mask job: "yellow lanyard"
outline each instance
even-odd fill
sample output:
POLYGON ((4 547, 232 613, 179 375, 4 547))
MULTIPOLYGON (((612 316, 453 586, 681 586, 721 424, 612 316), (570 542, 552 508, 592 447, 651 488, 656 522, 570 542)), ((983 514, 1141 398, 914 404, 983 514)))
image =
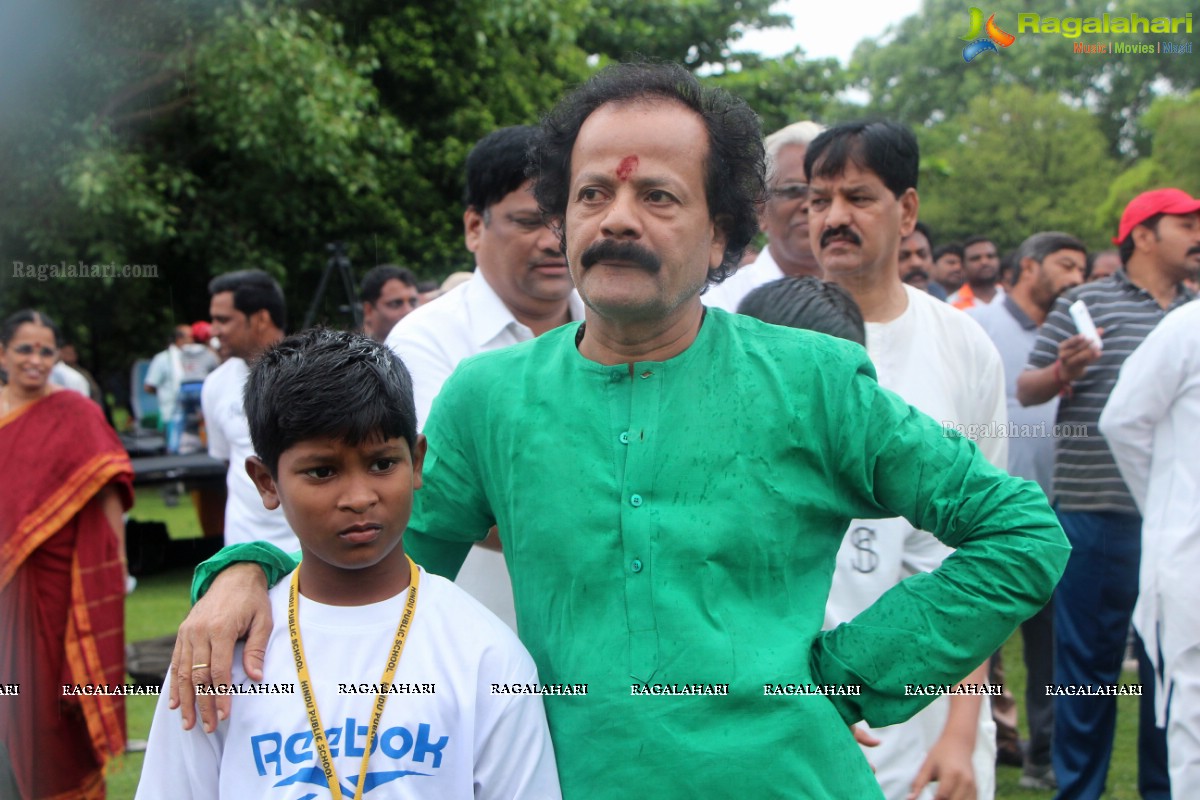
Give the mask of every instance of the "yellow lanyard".
MULTIPOLYGON (((305 660, 298 622, 298 569, 293 573, 288 602, 288 626, 292 649, 315 748, 334 800, 342 800, 342 793, 318 711, 305 660)), ((354 796, 355 800, 361 800, 370 754, 388 695, 386 687, 391 684, 401 656, 416 607, 419 585, 419 569, 407 554, 410 568, 410 590, 381 681, 382 690, 376 697, 354 796)), ((343 732, 343 740, 348 740, 349 732, 343 732)))

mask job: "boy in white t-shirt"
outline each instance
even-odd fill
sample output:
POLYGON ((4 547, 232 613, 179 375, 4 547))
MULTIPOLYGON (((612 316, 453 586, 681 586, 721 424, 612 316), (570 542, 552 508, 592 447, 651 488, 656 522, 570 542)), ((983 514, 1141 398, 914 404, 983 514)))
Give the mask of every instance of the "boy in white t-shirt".
MULTIPOLYGON (((304 558, 295 573, 270 591, 274 623, 259 684, 248 680, 237 655, 231 685, 215 689, 235 693, 232 713, 210 734, 181 728, 164 691, 155 713, 137 797, 142 798, 437 798, 559 798, 561 793, 540 693, 514 693, 513 687, 537 690, 538 678, 533 660, 510 629, 460 588, 415 566, 399 545, 410 515, 413 491, 420 487, 425 440, 417 435, 411 378, 392 351, 359 335, 317 329, 284 340, 255 363, 245 389, 246 411, 257 456, 246 463, 268 509, 281 506, 301 545, 304 558)), ((209 682, 208 665, 196 664, 190 678, 198 684, 209 682)))

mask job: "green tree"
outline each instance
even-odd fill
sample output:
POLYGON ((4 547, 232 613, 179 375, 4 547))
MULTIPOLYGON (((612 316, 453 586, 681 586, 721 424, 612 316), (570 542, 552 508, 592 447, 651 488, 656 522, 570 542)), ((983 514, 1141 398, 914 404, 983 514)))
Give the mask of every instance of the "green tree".
POLYGON ((928 146, 922 148, 937 169, 927 169, 921 177, 922 219, 929 223, 943 240, 978 234, 991 236, 1002 249, 1012 248, 1037 230, 1062 230, 1082 237, 1091 247, 1104 244, 1104 232, 1097 224, 1094 211, 1103 200, 1116 165, 1106 151, 1105 139, 1089 113, 1068 107, 1055 94, 1037 94, 1022 86, 1001 87, 971 100, 965 112, 938 126, 936 136, 921 132, 928 146))
MULTIPOLYGON (((733 51, 741 30, 787 22, 763 0, 729 4, 708 0, 674 0, 670 2, 482 0, 397 4, 388 0, 18 0, 0 33, 0 254, 1 262, 157 264, 155 280, 25 281, 0 270, 0 313, 31 304, 62 316, 93 371, 122 370, 134 356, 155 352, 173 323, 207 316, 207 280, 216 273, 247 266, 268 269, 283 283, 295 324, 304 314, 326 262, 325 243, 343 239, 357 271, 386 260, 407 263, 429 278, 472 265, 461 234, 462 166, 473 142, 498 126, 535 122, 569 86, 580 82, 598 64, 634 53, 677 60, 749 99, 773 128, 800 117, 823 116, 822 105, 845 84, 835 63, 763 59, 733 51)), ((338 291, 321 316, 338 322, 338 291)))
POLYGON ((806 60, 801 51, 797 50, 775 59, 766 59, 754 55, 740 54, 737 69, 728 69, 706 79, 745 100, 761 117, 764 134, 769 134, 793 122, 810 119, 826 123, 833 121, 836 97, 846 84, 845 74, 836 59, 806 60))
POLYGON ((578 46, 588 55, 600 55, 617 61, 641 58, 677 62, 692 70, 716 64, 724 64, 734 55, 733 48, 744 30, 783 26, 790 23, 789 16, 770 12, 775 0, 742 0, 732 3, 721 0, 599 0, 585 17, 577 41, 578 46))
POLYGON ((1121 173, 1110 184, 1107 197, 1097 210, 1096 223, 1103 230, 1117 230, 1121 213, 1131 199, 1143 191, 1170 186, 1183 189, 1194 196, 1200 195, 1200 151, 1196 146, 1196 131, 1200 130, 1200 91, 1193 91, 1189 97, 1166 97, 1157 99, 1139 122, 1139 126, 1150 143, 1150 156, 1140 160, 1121 173))
MULTIPOLYGON (((1113 155, 1134 155, 1145 146, 1134 123, 1157 94, 1187 91, 1200 85, 1200 75, 1191 56, 1149 57, 1134 55, 1088 55, 1074 53, 1074 43, 1147 42, 1163 38, 1161 34, 1111 36, 1088 33, 1074 39, 1051 33, 1019 32, 1016 15, 1032 11, 1024 0, 997 0, 981 8, 994 16, 1001 29, 1017 36, 1016 42, 996 53, 985 53, 966 64, 962 54, 969 25, 968 6, 956 0, 925 0, 920 12, 905 19, 877 41, 867 40, 857 46, 849 68, 853 84, 869 93, 869 111, 904 121, 915 126, 935 123, 956 113, 975 98, 998 86, 1021 85, 1035 91, 1055 90, 1071 105, 1094 112, 1113 155)), ((1037 4, 1040 17, 1126 16, 1135 11, 1145 17, 1181 17, 1195 9, 1191 0, 1080 0, 1069 2, 1037 4)))

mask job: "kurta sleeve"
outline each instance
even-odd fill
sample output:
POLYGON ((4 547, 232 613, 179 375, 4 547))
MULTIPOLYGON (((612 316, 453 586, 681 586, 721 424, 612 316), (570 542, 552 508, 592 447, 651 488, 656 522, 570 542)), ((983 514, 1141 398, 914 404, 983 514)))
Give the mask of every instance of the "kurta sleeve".
POLYGON ((463 377, 472 370, 469 360, 463 362, 443 386, 435 401, 425 426, 428 448, 423 470, 422 485, 414 494, 413 513, 404 537, 405 549, 414 560, 431 572, 454 580, 474 541, 483 540, 496 520, 486 490, 487 467, 480 460, 479 446, 482 438, 488 436, 486 399, 470 389, 470 382, 463 377))
POLYGON ((296 569, 300 562, 300 552, 290 555, 271 543, 264 541, 253 541, 226 546, 211 557, 198 565, 194 572, 191 593, 191 600, 194 605, 207 591, 220 572, 238 562, 249 562, 258 564, 264 570, 269 588, 296 569))
POLYGON ((846 386, 832 380, 825 406, 844 418, 828 420, 836 452, 830 455, 847 502, 856 516, 902 516, 957 550, 934 571, 905 579, 848 623, 817 636, 810 654, 812 675, 819 684, 861 685, 861 695, 830 697, 847 723, 864 719, 875 727, 903 721, 934 699, 930 694, 906 694, 907 685, 955 684, 993 653, 1021 622, 1045 606, 1064 568, 1071 548, 1037 484, 1012 477, 988 462, 975 444, 915 410, 875 382, 871 365, 863 359, 846 386))
POLYGON ((1099 428, 1108 443, 1118 467, 1139 509, 1145 514, 1149 484, 1155 428, 1168 413, 1188 375, 1200 367, 1194 363, 1195 355, 1181 347, 1186 340, 1175 323, 1183 317, 1173 319, 1169 314, 1126 359, 1099 420, 1099 428))

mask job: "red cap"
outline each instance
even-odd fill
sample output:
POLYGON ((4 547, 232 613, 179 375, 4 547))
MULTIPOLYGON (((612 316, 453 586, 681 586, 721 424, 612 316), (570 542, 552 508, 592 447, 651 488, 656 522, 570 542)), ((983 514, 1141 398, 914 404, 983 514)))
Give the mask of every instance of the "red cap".
POLYGON ((196 342, 203 343, 207 343, 211 335, 211 326, 209 322, 205 321, 196 321, 191 325, 193 338, 196 342))
POLYGON ((1155 215, 1162 213, 1177 215, 1185 215, 1200 212, 1200 199, 1193 198, 1178 188, 1165 188, 1142 193, 1134 198, 1126 207, 1121 217, 1118 236, 1112 239, 1113 244, 1119 244, 1127 238, 1133 228, 1155 215))

